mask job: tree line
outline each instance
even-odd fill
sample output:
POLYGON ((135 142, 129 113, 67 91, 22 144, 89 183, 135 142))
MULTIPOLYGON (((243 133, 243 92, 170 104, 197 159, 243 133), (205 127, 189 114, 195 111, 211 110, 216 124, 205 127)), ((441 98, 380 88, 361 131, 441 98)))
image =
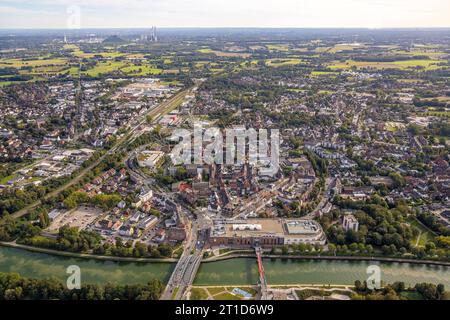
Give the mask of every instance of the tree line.
POLYGON ((0 300, 97 300, 158 300, 165 287, 160 280, 154 279, 150 280, 147 284, 124 285, 108 284, 104 285, 90 284, 83 284, 80 289, 69 290, 67 287, 57 280, 53 279, 33 279, 22 277, 15 273, 0 273, 0 300))

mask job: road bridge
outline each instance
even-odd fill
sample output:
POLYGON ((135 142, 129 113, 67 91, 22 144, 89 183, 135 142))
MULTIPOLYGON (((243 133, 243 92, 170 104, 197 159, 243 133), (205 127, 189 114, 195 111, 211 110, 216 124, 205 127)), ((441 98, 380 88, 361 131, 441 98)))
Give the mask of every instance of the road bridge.
POLYGON ((194 224, 191 232, 189 233, 183 253, 178 262, 172 274, 160 299, 163 300, 180 300, 184 299, 190 286, 191 286, 195 278, 195 276, 200 266, 203 255, 203 241, 197 235, 197 229, 194 224))

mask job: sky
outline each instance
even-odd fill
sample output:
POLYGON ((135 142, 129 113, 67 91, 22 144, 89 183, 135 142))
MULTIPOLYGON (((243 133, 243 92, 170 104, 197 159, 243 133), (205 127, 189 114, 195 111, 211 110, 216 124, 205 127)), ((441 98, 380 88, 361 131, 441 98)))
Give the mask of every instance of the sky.
POLYGON ((146 28, 153 25, 160 27, 264 27, 277 28, 288 27, 311 28, 348 28, 352 27, 375 28, 426 27, 450 27, 450 0, 444 0, 0 0, 0 28, 146 28))

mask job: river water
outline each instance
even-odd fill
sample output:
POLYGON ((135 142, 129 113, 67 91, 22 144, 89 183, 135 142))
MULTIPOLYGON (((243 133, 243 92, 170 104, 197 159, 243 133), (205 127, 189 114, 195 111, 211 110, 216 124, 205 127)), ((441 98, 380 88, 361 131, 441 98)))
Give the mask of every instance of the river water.
MULTIPOLYGON (((67 278, 66 268, 71 265, 78 265, 81 269, 82 282, 102 284, 108 283, 125 284, 145 283, 153 278, 158 278, 164 282, 168 280, 174 267, 174 263, 144 263, 104 261, 91 259, 64 257, 26 251, 19 249, 0 247, 0 272, 16 272, 25 277, 38 278, 54 278, 64 282, 67 278)), ((286 259, 263 259, 264 266, 267 280, 269 284, 353 284, 356 279, 363 280, 367 279, 366 268, 374 262, 296 260, 286 259)), ((194 283, 200 285, 213 285, 256 284, 258 280, 258 269, 256 259, 248 258, 238 258, 207 263, 202 263, 194 283)), ((417 265, 406 263, 379 263, 381 270, 381 280, 386 283, 397 281, 403 281, 408 284, 414 284, 420 282, 442 283, 450 289, 450 267, 422 265, 417 265)))

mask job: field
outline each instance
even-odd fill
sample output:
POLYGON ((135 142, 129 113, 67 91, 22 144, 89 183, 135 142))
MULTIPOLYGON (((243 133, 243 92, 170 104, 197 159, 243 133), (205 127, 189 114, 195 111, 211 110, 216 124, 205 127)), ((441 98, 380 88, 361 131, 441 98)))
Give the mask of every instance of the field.
POLYGON ((239 297, 231 293, 227 292, 224 292, 214 296, 214 300, 242 300, 239 297))
POLYGON ((300 64, 302 62, 301 59, 294 58, 292 59, 270 59, 266 60, 265 64, 268 66, 273 67, 278 67, 283 66, 300 64))
POLYGON ((444 60, 403 60, 388 62, 369 62, 361 61, 347 60, 344 62, 335 62, 327 66, 331 69, 351 69, 352 67, 361 68, 384 69, 403 69, 416 68, 418 67, 423 68, 426 70, 433 70, 441 67, 436 64, 441 63, 446 61, 444 60))
POLYGON ((338 74, 337 72, 327 71, 312 71, 311 74, 311 76, 327 76, 334 77, 338 74))
POLYGON ((208 48, 204 48, 197 50, 197 51, 201 53, 206 54, 212 53, 212 49, 208 48))
POLYGON ((439 102, 446 102, 450 103, 450 96, 437 96, 439 97, 425 98, 420 99, 426 101, 430 101, 437 100, 439 102))
POLYGON ((415 218, 411 217, 406 221, 412 226, 416 227, 420 231, 419 235, 415 238, 410 241, 413 246, 424 247, 427 242, 432 239, 432 235, 430 231, 420 223, 415 219, 415 218))
POLYGON ((267 44, 266 46, 269 51, 280 51, 285 52, 289 51, 289 45, 285 44, 267 44))
POLYGON ((422 295, 418 292, 414 291, 415 292, 409 291, 402 291, 400 295, 403 297, 407 298, 409 300, 422 300, 424 299, 422 295))
POLYGON ((5 185, 3 184, 9 183, 7 182, 17 177, 17 176, 18 175, 15 174, 7 176, 2 179, 0 179, 0 185, 5 185))
POLYGON ((397 122, 386 122, 385 124, 385 128, 386 130, 391 132, 395 132, 397 131, 405 128, 405 125, 403 123, 397 122))
POLYGON ((213 50, 209 48, 201 48, 196 51, 205 54, 214 54, 219 57, 238 57, 247 58, 251 56, 252 55, 248 53, 234 52, 223 51, 213 50))
MULTIPOLYGON (((193 287, 191 290, 191 300, 205 300, 209 299, 218 300, 241 300, 246 299, 242 296, 238 295, 232 293, 232 290, 236 287, 193 287)), ((257 290, 253 287, 248 286, 238 287, 238 288, 247 292, 253 296, 253 298, 257 294, 257 290)))
POLYGON ((208 296, 206 289, 202 288, 192 288, 191 291, 191 295, 190 299, 193 300, 207 300, 208 296))
POLYGON ((352 51, 353 49, 361 47, 362 45, 358 43, 351 43, 347 44, 338 44, 326 51, 329 53, 336 53, 344 51, 352 51))
MULTIPOLYGON (((48 55, 44 55, 33 58, 6 58, 0 59, 0 68, 10 68, 17 69, 9 74, 3 74, 4 80, 0 82, 0 86, 5 86, 14 83, 43 80, 56 76, 65 75, 71 77, 77 77, 81 74, 86 76, 97 77, 116 73, 120 75, 131 76, 146 76, 160 74, 164 71, 155 67, 153 61, 149 63, 142 53, 122 53, 113 48, 110 52, 105 46, 100 52, 84 52, 76 44, 65 44, 62 49, 73 57, 61 57, 53 58, 48 55), (87 70, 80 71, 80 66, 90 63, 87 70), (24 78, 16 78, 20 76, 24 78), (116 59, 120 57, 120 60, 116 59)), ((173 61, 167 57, 163 59, 164 64, 170 65, 173 61)))
POLYGON ((65 59, 60 58, 56 58, 54 59, 34 59, 30 60, 20 59, 4 59, 0 60, 0 68, 8 68, 6 67, 15 68, 32 67, 55 66, 59 66, 66 65, 68 61, 65 59))
POLYGON ((435 111, 429 110, 431 111, 424 112, 423 115, 426 116, 430 116, 446 118, 450 118, 450 111, 435 111))
POLYGON ((420 50, 407 51, 397 50, 391 52, 394 54, 412 56, 427 56, 433 59, 438 59, 446 55, 446 53, 441 51, 420 50))
POLYGON ((92 77, 97 77, 101 75, 108 74, 116 72, 120 72, 126 75, 131 75, 140 76, 160 74, 163 70, 155 68, 150 65, 146 64, 140 65, 136 65, 127 61, 109 61, 105 62, 100 62, 94 67, 84 73, 92 77))

